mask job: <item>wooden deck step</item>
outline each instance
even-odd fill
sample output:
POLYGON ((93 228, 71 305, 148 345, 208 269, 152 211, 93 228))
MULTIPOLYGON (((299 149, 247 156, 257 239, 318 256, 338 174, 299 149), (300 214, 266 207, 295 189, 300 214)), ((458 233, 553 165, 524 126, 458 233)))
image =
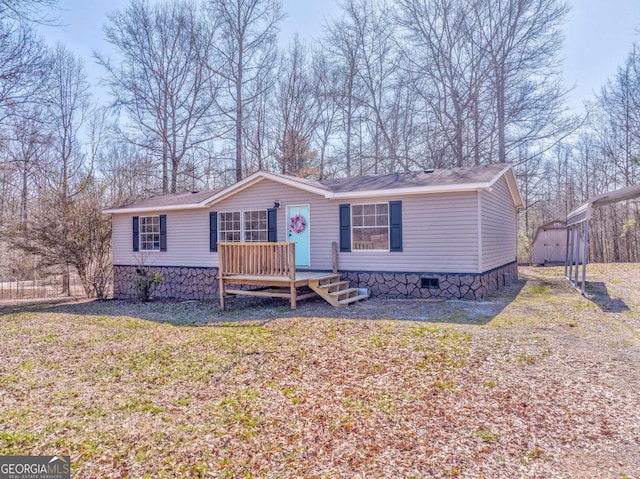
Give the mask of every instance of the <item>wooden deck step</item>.
POLYGON ((334 297, 339 297, 347 295, 350 296, 354 293, 358 294, 357 293, 359 288, 346 288, 348 289, 344 289, 333 292, 329 292, 328 295, 334 297))
POLYGON ((317 280, 313 280, 309 281, 309 287, 329 303, 336 307, 348 305, 368 298, 368 294, 361 295, 358 288, 353 288, 349 287, 349 281, 340 280, 340 275, 336 274, 317 280))
POLYGON ((348 285, 349 283, 349 281, 339 281, 337 282, 324 284, 320 284, 319 287, 329 289, 335 287, 340 287, 343 285, 348 285))
POLYGON ((359 301, 364 300, 369 298, 369 295, 364 294, 366 295, 360 295, 354 296, 344 299, 338 301, 339 306, 340 305, 346 305, 354 303, 359 301))
POLYGON ((318 282, 319 286, 324 286, 333 283, 339 282, 340 281, 340 277, 339 273, 334 275, 328 276, 319 280, 318 282))

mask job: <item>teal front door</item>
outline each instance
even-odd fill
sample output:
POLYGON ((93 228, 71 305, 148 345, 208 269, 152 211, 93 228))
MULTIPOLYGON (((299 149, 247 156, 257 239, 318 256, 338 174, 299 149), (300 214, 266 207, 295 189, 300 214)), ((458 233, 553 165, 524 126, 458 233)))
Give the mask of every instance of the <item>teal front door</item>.
POLYGON ((310 235, 309 231, 310 227, 309 205, 301 205, 299 206, 287 206, 288 241, 296 243, 295 251, 296 267, 310 267, 310 235))

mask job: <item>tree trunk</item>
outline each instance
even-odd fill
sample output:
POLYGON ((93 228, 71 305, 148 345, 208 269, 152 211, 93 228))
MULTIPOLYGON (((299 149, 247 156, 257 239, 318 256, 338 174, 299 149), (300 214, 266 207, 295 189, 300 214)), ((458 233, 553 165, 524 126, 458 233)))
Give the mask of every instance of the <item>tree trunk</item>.
POLYGON ((235 163, 235 173, 236 181, 241 181, 243 177, 243 160, 242 143, 243 121, 242 87, 243 77, 243 46, 241 42, 238 47, 238 71, 236 81, 236 107, 235 130, 235 146, 236 150, 235 163))
POLYGON ((496 105, 498 144, 498 163, 506 163, 506 131, 505 94, 505 84, 503 68, 502 65, 496 69, 496 105))

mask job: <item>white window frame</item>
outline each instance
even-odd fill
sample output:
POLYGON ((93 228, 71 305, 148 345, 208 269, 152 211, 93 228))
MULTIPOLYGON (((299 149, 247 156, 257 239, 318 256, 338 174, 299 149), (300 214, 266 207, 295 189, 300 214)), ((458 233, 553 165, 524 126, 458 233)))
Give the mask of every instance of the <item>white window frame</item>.
MULTIPOLYGON (((217 238, 219 242, 241 242, 242 238, 242 211, 226 211, 224 212, 218 212, 217 225, 218 225, 217 238), (234 214, 239 213, 239 219, 240 229, 236 230, 235 229, 227 230, 223 230, 222 227, 223 223, 222 219, 222 215, 230 214, 234 214), (237 231, 239 240, 229 240, 220 236, 224 233, 236 233, 237 231)), ((232 219, 231 221, 236 221, 232 219)))
POLYGON ((252 210, 238 210, 218 212, 217 224, 218 224, 217 238, 219 242, 260 242, 263 240, 257 241, 247 240, 247 233, 258 231, 258 232, 265 231, 265 242, 268 241, 268 213, 267 209, 254 209, 252 210), (258 228, 258 229, 247 228, 245 222, 245 215, 250 214, 256 212, 263 212, 265 216, 265 229, 258 228), (222 220, 221 216, 224 214, 234 214, 239 212, 240 218, 240 230, 222 230, 222 220), (239 241, 231 240, 231 241, 221 237, 221 233, 230 231, 234 233, 239 233, 239 241))
MULTIPOLYGON (((242 220, 241 227, 242 233, 241 238, 243 238, 244 242, 268 242, 268 211, 265 209, 259 209, 257 210, 246 210, 242 211, 242 220), (250 215, 254 213, 264 213, 264 220, 265 228, 247 228, 247 220, 246 215, 249 214, 250 215), (256 241, 247 238, 247 233, 259 232, 258 233, 264 232, 264 240, 261 239, 256 241)), ((249 217, 248 221, 259 221, 262 219, 253 220, 249 217)))
POLYGON ((160 215, 150 215, 148 216, 139 216, 138 220, 139 226, 138 224, 139 232, 138 230, 139 242, 139 251, 150 252, 160 252, 160 238, 161 234, 160 225, 160 215), (148 225, 146 224, 149 219, 155 220, 158 222, 152 221, 151 227, 157 226, 157 231, 145 231, 148 225), (157 235, 157 244, 153 236, 157 235), (146 248, 150 243, 153 248, 146 248), (150 236, 152 237, 151 241, 147 238, 150 236))
MULTIPOLYGON (((382 252, 390 252, 390 209, 389 202, 376 202, 374 203, 365 203, 351 204, 350 207, 351 248, 351 252, 361 253, 382 252), (355 229, 375 228, 380 228, 385 226, 387 229, 387 249, 358 249, 354 248, 355 237, 354 232, 355 229), (374 225, 376 226, 354 226, 354 207, 363 207, 363 214, 364 212, 364 207, 372 205, 374 206, 381 205, 387 205, 387 224, 383 226, 374 225)), ((375 215, 377 218, 377 213, 375 215)))

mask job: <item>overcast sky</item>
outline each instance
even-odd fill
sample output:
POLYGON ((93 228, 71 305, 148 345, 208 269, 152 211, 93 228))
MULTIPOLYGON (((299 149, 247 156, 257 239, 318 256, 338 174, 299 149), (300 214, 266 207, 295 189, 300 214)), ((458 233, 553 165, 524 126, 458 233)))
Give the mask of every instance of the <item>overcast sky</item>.
MULTIPOLYGON (((634 41, 640 41, 640 37, 636 31, 640 26, 640 0, 572 0, 572 8, 567 21, 564 54, 564 78, 568 87, 575 87, 569 97, 569 107, 580 108, 584 100, 589 100, 616 71, 617 67, 621 65, 634 41)), ((92 83, 96 83, 101 71, 95 64, 91 56, 93 50, 106 51, 107 46, 103 39, 102 27, 108 12, 122 8, 127 4, 127 0, 94 1, 80 0, 59 0, 61 23, 67 25, 61 28, 43 27, 43 34, 52 43, 59 40, 84 59, 92 83)), ((321 36, 325 20, 340 15, 336 0, 283 0, 283 6, 288 15, 281 28, 281 42, 285 45, 295 32, 310 40, 321 36)))

